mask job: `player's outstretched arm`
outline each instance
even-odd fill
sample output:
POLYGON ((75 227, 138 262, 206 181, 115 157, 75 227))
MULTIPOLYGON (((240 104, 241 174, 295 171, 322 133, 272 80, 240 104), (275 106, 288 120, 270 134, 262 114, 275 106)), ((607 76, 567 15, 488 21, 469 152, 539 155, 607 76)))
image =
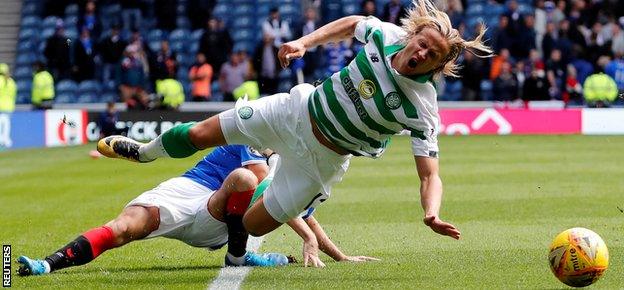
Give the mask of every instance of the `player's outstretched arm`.
POLYGON ((278 52, 278 58, 283 69, 288 66, 291 60, 303 57, 307 49, 331 42, 336 42, 352 38, 355 32, 355 28, 358 22, 364 18, 364 16, 357 16, 348 16, 338 19, 323 26, 309 34, 295 40, 286 43, 281 46, 278 52))
POLYGON ((325 265, 318 256, 319 245, 315 235, 305 223, 302 218, 298 217, 287 222, 288 225, 304 240, 303 249, 304 266, 307 267, 309 264, 315 267, 325 267, 325 265))
POLYGON ((312 216, 310 216, 304 220, 316 237, 318 241, 320 250, 337 261, 361 262, 372 261, 379 261, 379 259, 377 258, 365 256, 348 256, 343 253, 332 241, 326 233, 318 221, 312 216))
POLYGON ((423 222, 435 232, 439 234, 449 236, 455 239, 459 239, 461 234, 459 230, 452 224, 442 221, 439 217, 439 212, 441 204, 442 194, 442 182, 439 176, 439 162, 437 158, 419 156, 415 156, 415 160, 418 173, 421 183, 420 187, 421 203, 425 214, 423 222))

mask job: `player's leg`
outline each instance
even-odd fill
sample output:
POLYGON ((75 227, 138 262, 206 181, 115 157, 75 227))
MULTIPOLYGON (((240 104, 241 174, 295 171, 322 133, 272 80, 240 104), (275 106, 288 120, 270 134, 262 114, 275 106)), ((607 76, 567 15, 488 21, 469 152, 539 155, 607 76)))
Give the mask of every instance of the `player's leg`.
POLYGON ((264 201, 264 197, 262 196, 249 208, 243 218, 243 222, 244 226, 251 235, 256 236, 261 236, 271 232, 281 226, 282 224, 271 216, 267 210, 264 201))
POLYGON ((131 241, 143 238, 153 231, 157 229, 159 224, 159 217, 158 208, 152 207, 131 206, 124 209, 120 215, 115 219, 100 227, 94 228, 82 234, 62 248, 42 260, 31 259, 25 256, 19 256, 18 261, 21 265, 18 271, 20 275, 40 275, 68 267, 82 265, 92 261, 104 252, 110 249, 121 246, 131 241))
POLYGON ((208 203, 208 210, 213 217, 217 219, 225 222, 228 228, 228 249, 225 260, 226 265, 231 266, 273 266, 284 265, 288 263, 287 257, 281 254, 271 253, 261 255, 246 252, 246 246, 248 238, 248 234, 243 225, 242 218, 247 208, 258 183, 258 179, 250 170, 239 168, 230 173, 224 181, 222 187, 213 194, 208 203))
POLYGON ((197 151, 216 146, 226 144, 220 125, 219 117, 216 115, 198 123, 192 122, 177 125, 163 133, 153 140, 146 144, 135 141, 127 137, 121 136, 111 136, 101 139, 98 143, 97 148, 99 152, 108 157, 113 158, 119 158, 137 162, 149 162, 161 157, 185 158, 192 155, 197 151))

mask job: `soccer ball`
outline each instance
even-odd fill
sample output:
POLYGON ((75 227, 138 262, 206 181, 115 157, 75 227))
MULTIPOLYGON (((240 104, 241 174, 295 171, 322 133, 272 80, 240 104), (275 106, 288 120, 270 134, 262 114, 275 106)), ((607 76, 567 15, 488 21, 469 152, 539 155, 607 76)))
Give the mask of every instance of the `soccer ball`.
POLYGON ((599 235, 592 231, 584 228, 571 228, 557 235, 550 246, 549 259, 551 269, 555 276, 562 282, 573 287, 582 287, 587 286, 595 282, 601 277, 608 266, 608 250, 604 242, 599 235))

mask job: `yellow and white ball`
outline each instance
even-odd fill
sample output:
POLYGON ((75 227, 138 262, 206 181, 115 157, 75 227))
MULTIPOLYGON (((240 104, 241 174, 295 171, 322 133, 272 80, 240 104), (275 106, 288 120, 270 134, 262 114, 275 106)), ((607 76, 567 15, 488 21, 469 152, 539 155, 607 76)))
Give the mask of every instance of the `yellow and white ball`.
POLYGON ((577 227, 569 229, 557 235, 550 246, 549 259, 551 269, 555 276, 562 282, 570 286, 577 287, 582 287, 590 285, 598 280, 603 274, 608 267, 609 256, 607 247, 601 237, 591 230, 577 227))

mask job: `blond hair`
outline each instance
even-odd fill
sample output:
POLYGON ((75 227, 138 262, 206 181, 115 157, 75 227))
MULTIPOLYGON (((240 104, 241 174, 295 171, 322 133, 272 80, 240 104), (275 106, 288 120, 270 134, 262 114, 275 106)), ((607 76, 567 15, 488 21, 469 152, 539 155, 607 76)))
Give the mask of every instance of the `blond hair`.
POLYGON ((455 63, 462 50, 466 49, 476 56, 483 58, 493 56, 493 50, 482 42, 486 29, 485 24, 481 26, 474 40, 468 41, 463 39, 457 29, 453 28, 448 15, 444 12, 439 10, 428 0, 413 0, 413 6, 408 12, 406 17, 401 19, 402 27, 407 33, 403 41, 406 42, 419 33, 425 28, 432 28, 438 31, 448 42, 450 49, 449 53, 442 61, 441 65, 432 72, 435 74, 441 73, 447 76, 459 77, 458 72, 460 66, 455 63))

